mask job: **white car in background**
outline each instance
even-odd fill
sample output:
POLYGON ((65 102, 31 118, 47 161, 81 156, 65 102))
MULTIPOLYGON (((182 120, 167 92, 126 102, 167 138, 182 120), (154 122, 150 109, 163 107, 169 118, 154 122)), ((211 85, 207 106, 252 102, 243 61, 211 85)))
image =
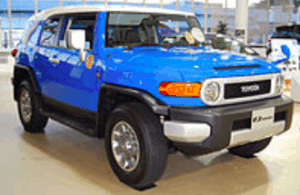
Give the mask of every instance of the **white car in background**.
POLYGON ((286 45, 290 48, 291 54, 289 60, 288 60, 277 65, 277 67, 281 69, 285 77, 285 94, 291 97, 296 101, 300 101, 300 76, 299 72, 300 68, 299 60, 300 48, 300 25, 285 25, 276 28, 276 33, 270 36, 267 45, 267 51, 266 53, 268 61, 276 61, 281 59, 285 57, 280 48, 282 45, 286 45))

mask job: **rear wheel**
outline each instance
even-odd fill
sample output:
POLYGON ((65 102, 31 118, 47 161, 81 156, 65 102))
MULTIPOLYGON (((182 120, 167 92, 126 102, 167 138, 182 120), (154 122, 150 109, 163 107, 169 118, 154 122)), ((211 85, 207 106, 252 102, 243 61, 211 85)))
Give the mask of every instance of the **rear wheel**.
POLYGON ((168 144, 166 139, 163 134, 162 129, 157 116, 140 103, 130 103, 129 104, 125 104, 118 107, 111 113, 106 126, 105 142, 108 159, 113 170, 119 179, 123 182, 135 188, 142 188, 154 183, 156 181, 162 176, 166 165, 168 153, 168 144))
POLYGON ((254 142, 239 146, 231 148, 229 150, 230 153, 243 157, 252 157, 254 154, 259 152, 265 149, 270 143, 272 138, 268 138, 266 139, 254 142))
POLYGON ((18 89, 18 109, 19 117, 23 126, 24 126, 25 131, 27 131, 33 133, 37 133, 42 132, 48 121, 47 117, 41 115, 39 110, 41 107, 41 103, 39 99, 35 93, 34 92, 30 83, 26 80, 20 84, 20 85, 18 89))

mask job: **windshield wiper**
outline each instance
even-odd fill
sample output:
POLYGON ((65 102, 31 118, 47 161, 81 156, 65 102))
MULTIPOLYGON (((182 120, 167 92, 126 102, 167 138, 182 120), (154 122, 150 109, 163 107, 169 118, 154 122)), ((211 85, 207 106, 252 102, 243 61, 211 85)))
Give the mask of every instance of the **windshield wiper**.
POLYGON ((138 43, 134 43, 127 45, 127 47, 122 51, 128 51, 135 47, 140 46, 146 46, 150 44, 147 44, 140 42, 138 43))
POLYGON ((171 44, 161 43, 157 44, 141 43, 134 43, 127 45, 127 47, 122 51, 128 51, 135 47, 140 46, 160 46, 164 47, 168 49, 173 46, 193 46, 197 48, 197 46, 198 48, 200 44, 195 44, 191 45, 187 44, 171 44))
POLYGON ((140 46, 163 46, 168 48, 171 47, 167 44, 157 44, 143 43, 139 42, 141 43, 134 43, 127 45, 127 47, 122 51, 128 51, 135 47, 140 46))

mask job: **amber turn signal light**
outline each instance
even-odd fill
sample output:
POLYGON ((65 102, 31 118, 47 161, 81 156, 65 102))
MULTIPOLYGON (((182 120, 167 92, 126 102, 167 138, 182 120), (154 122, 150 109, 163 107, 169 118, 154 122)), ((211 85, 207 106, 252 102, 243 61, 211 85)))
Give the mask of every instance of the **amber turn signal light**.
POLYGON ((159 90, 162 95, 170 96, 185 97, 200 97, 200 92, 202 84, 200 83, 181 82, 162 82, 159 87, 159 90))

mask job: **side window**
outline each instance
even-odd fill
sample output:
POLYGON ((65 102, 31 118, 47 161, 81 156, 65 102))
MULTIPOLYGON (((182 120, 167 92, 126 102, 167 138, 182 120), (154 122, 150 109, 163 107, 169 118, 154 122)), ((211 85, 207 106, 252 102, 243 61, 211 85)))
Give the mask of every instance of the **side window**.
POLYGON ((43 30, 43 32, 41 36, 40 45, 49 46, 57 46, 58 37, 60 28, 61 20, 61 18, 56 16, 46 20, 43 30))
POLYGON ((32 32, 36 29, 38 24, 39 24, 39 21, 35 20, 35 16, 32 16, 25 24, 25 26, 22 39, 21 40, 22 44, 26 45, 27 42, 29 38, 32 34, 32 32))
POLYGON ((96 13, 94 14, 83 14, 69 15, 67 16, 62 29, 59 41, 59 46, 62 47, 67 47, 67 31, 70 30, 85 30, 86 38, 85 36, 86 44, 86 49, 93 49, 94 34, 95 30, 96 20, 96 13))
POLYGON ((31 35, 27 42, 27 45, 30 46, 35 46, 37 45, 39 36, 42 29, 41 25, 39 25, 31 35))

